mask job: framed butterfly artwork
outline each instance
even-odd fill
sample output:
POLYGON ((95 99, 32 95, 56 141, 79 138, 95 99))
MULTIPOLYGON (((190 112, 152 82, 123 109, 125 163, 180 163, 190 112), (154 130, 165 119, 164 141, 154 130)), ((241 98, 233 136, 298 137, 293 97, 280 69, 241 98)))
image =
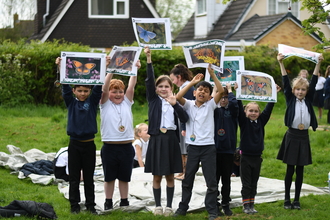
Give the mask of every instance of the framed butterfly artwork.
MULTIPOLYGON (((223 70, 222 72, 214 70, 215 74, 220 81, 223 86, 224 86, 228 83, 229 83, 233 86, 235 85, 236 79, 237 71, 242 70, 240 71, 245 70, 244 56, 224 56, 223 61, 223 70)), ((212 78, 211 78, 207 68, 206 67, 205 77, 205 81, 207 81, 214 85, 214 82, 212 78)))
POLYGON ((78 84, 99 85, 103 85, 104 81, 106 69, 106 53, 95 53, 73 52, 68 52, 62 51, 61 54, 60 80, 60 84, 78 84))
POLYGON ((277 102, 277 93, 275 81, 271 75, 265 73, 247 70, 238 70, 237 73, 237 81, 238 87, 236 90, 236 98, 239 100, 257 101, 266 102, 277 102))
POLYGON ((140 47, 148 46, 152 50, 171 50, 172 48, 171 30, 170 23, 170 18, 132 18, 133 29, 138 43, 140 47))
POLYGON ((321 54, 319 53, 314 52, 302 49, 289 46, 282 44, 278 44, 278 51, 284 55, 284 59, 289 57, 292 56, 297 56, 306 59, 315 63, 318 63, 319 61, 318 59, 321 54))
POLYGON ((210 62, 210 65, 211 63, 213 69, 222 73, 223 71, 223 63, 225 48, 225 42, 221 40, 215 39, 213 40, 203 41, 203 42, 193 45, 187 46, 183 46, 183 49, 188 69, 189 68, 202 67, 207 68, 210 62))
POLYGON ((114 46, 109 55, 111 59, 110 65, 107 68, 106 72, 121 75, 132 76, 136 76, 137 74, 137 69, 136 65, 135 65, 138 60, 140 55, 143 48, 139 47, 124 47, 114 46))

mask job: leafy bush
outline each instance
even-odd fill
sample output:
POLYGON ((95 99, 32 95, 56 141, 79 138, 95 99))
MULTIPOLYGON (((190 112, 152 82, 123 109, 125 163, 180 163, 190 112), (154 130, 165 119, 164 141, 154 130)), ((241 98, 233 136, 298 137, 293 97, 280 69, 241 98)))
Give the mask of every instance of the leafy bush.
MULTIPOLYGON (((59 78, 54 60, 60 55, 61 51, 90 52, 91 48, 88 46, 66 42, 62 40, 55 40, 42 43, 38 41, 32 41, 28 43, 23 40, 17 42, 13 42, 8 40, 0 41, 0 76, 1 80, 0 85, 0 90, 2 97, 0 97, 0 105, 10 105, 10 106, 29 103, 37 104, 56 105, 64 106, 61 94, 61 89, 54 86, 54 81, 59 78)), ((267 73, 273 76, 276 83, 280 84, 281 80, 281 76, 279 66, 276 58, 277 54, 277 50, 266 45, 246 47, 243 52, 233 51, 226 51, 224 56, 244 56, 245 60, 245 69, 267 73)), ((156 78, 160 75, 169 73, 174 66, 179 63, 186 64, 185 58, 183 52, 182 47, 173 47, 172 51, 164 50, 152 50, 152 59, 156 78)), ((142 66, 138 72, 138 80, 135 89, 135 102, 142 104, 146 102, 146 91, 145 87, 146 69, 146 57, 143 51, 140 57, 142 66)), ((283 61, 291 78, 295 77, 298 73, 300 69, 307 69, 311 75, 316 64, 298 57, 291 57, 283 61)), ((194 68, 190 70, 195 74, 206 71, 202 68, 194 68)), ((119 75, 114 78, 122 79, 127 85, 128 77, 119 75)), ((326 69, 327 63, 323 62, 321 68, 321 73, 326 69)), ((330 53, 323 53, 326 61, 330 57, 330 53)), ((137 46, 137 42, 131 45, 122 45, 125 46, 137 46)), ((93 51, 97 53, 102 51, 93 51)))

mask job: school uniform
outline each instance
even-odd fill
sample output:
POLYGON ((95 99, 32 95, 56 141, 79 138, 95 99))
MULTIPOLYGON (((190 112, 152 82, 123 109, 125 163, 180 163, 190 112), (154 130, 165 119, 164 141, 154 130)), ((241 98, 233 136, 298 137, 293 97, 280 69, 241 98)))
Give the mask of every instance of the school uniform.
POLYGON ((188 115, 178 103, 172 106, 159 96, 156 94, 155 79, 153 67, 151 63, 147 63, 147 68, 146 89, 148 105, 149 109, 148 114, 149 123, 148 128, 148 133, 150 136, 148 148, 146 156, 145 167, 145 173, 152 173, 152 175, 168 175, 182 172, 182 164, 181 153, 179 144, 179 140, 178 117, 182 123, 188 121, 188 115), (163 127, 166 127, 166 131, 164 134, 159 130, 163 127))
POLYGON ((206 102, 198 107, 193 100, 186 100, 186 101, 183 107, 187 112, 189 116, 189 120, 186 124, 186 143, 189 144, 185 177, 182 181, 182 198, 179 204, 179 210, 186 212, 189 208, 189 203, 191 198, 195 175, 199 168, 199 164, 201 161, 203 173, 207 187, 207 190, 204 203, 205 203, 205 207, 210 216, 218 216, 218 211, 216 199, 217 195, 216 168, 215 169, 216 159, 216 149, 214 145, 214 117, 213 119, 214 111, 217 106, 213 99, 206 102))
POLYGON ((257 184, 260 174, 262 160, 261 156, 264 149, 264 139, 265 133, 264 128, 270 118, 274 103, 268 103, 256 121, 252 121, 246 117, 243 106, 242 101, 238 99, 239 113, 238 119, 240 128, 240 148, 242 153, 241 157, 240 166, 240 174, 242 185, 241 195, 242 194, 243 205, 251 203, 254 203, 254 199, 257 192, 257 184))
POLYGON ((138 158, 136 154, 136 145, 140 146, 141 150, 141 157, 143 161, 145 159, 148 146, 149 140, 145 141, 141 138, 138 139, 136 139, 133 143, 133 147, 135 151, 135 154, 133 164, 133 168, 140 167, 138 162, 138 158))
POLYGON ((308 132, 308 129, 311 125, 314 131, 315 131, 318 125, 312 104, 313 99, 315 90, 315 86, 318 77, 313 74, 308 93, 301 102, 293 95, 290 83, 287 75, 282 77, 287 107, 285 115, 285 125, 289 128, 284 136, 280 149, 276 158, 280 160, 289 165, 295 165, 302 166, 307 165, 312 163, 310 144, 308 132), (300 123, 304 124, 304 128, 301 130, 297 127, 300 123))
POLYGON ((215 146, 217 151, 216 160, 216 176, 217 184, 219 184, 221 177, 221 184, 222 182, 221 190, 222 204, 228 204, 231 200, 230 196, 231 186, 231 175, 233 167, 233 156, 236 149, 238 120, 237 121, 238 113, 238 108, 237 101, 233 93, 228 93, 228 105, 222 108, 219 103, 218 106, 214 111, 214 119, 215 127, 214 132, 215 146))
POLYGON ((131 178, 133 164, 133 160, 135 153, 132 143, 120 144, 112 144, 111 142, 134 141, 133 118, 131 108, 134 102, 129 100, 125 95, 123 100, 119 105, 115 104, 109 100, 104 103, 100 105, 101 123, 101 137, 103 144, 101 151, 101 156, 104 174, 104 178, 105 182, 110 182, 116 179, 126 182, 130 182, 131 178))

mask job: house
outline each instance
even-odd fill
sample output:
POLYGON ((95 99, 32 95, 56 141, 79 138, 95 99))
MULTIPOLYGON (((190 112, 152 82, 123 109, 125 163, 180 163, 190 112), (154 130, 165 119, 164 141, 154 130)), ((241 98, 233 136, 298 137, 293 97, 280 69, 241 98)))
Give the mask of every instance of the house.
POLYGON ((159 16, 155 9, 155 0, 69 0, 37 0, 37 13, 35 17, 34 34, 30 39, 37 39, 43 42, 54 39, 63 39, 68 42, 79 43, 103 50, 107 50, 115 45, 123 45, 123 43, 131 44, 136 40, 134 34, 131 17, 148 18, 158 18, 159 16))
MULTIPOLYGON (((315 34, 305 35, 302 31, 302 27, 301 20, 307 19, 310 16, 306 10, 300 11, 301 6, 299 2, 292 3, 288 0, 241 0, 231 1, 226 4, 222 4, 222 0, 197 0, 195 12, 188 21, 187 24, 176 38, 173 45, 191 45, 203 41, 213 39, 220 39, 226 41, 226 50, 239 50, 245 46, 267 44, 271 47, 277 47, 278 44, 284 44, 309 50, 313 50, 312 47, 322 42, 319 36, 315 34)), ((330 37, 330 29, 328 25, 322 25, 321 27, 326 36, 330 37)))
POLYGON ((6 28, 0 29, 0 36, 1 36, 5 39, 17 40, 20 38, 26 38, 30 37, 33 33, 33 24, 34 24, 33 20, 21 20, 20 21, 19 16, 16 12, 13 16, 14 23, 14 27, 12 28, 8 27, 6 28))

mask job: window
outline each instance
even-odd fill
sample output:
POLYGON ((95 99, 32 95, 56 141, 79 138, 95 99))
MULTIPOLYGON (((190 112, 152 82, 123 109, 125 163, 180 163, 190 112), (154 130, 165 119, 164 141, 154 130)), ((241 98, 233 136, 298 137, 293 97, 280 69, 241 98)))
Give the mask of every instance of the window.
POLYGON ((295 17, 299 18, 299 2, 294 2, 287 0, 268 0, 268 14, 271 15, 276 14, 287 13, 288 11, 289 4, 291 3, 291 12, 295 17))
POLYGON ((197 15, 201 14, 205 14, 206 12, 206 0, 197 0, 197 15))
POLYGON ((89 0, 89 18, 129 18, 129 0, 89 0))

